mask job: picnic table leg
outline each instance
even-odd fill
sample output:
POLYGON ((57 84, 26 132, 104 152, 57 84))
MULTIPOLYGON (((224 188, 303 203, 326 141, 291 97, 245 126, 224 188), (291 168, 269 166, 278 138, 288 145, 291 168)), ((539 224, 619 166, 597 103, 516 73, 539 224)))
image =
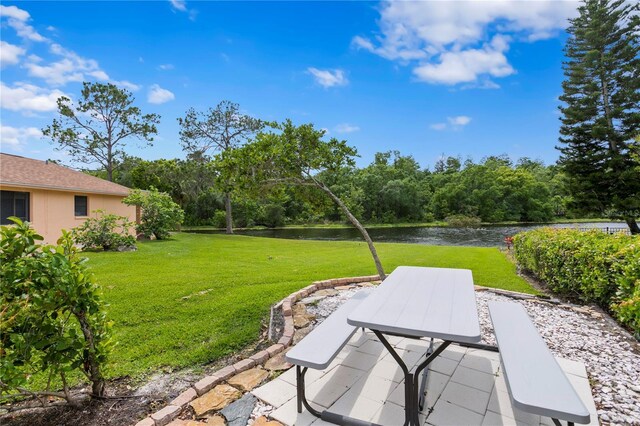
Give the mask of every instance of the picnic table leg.
MULTIPOLYGON (((428 377, 428 368, 425 368, 423 374, 422 379, 420 384, 419 397, 419 411, 423 410, 425 401, 425 390, 428 377)), ((429 347, 426 353, 427 358, 433 351, 434 339, 431 337, 429 347)))
POLYGON ((413 377, 405 363, 382 334, 382 333, 376 330, 372 330, 395 360, 401 368, 404 374, 405 394, 405 419, 404 426, 418 426, 419 424, 418 418, 419 414, 417 408, 417 399, 414 403, 414 394, 413 377))
POLYGON ((322 413, 312 408, 306 399, 305 386, 305 375, 307 371, 307 367, 302 368, 298 365, 296 365, 296 373, 297 395, 297 409, 298 413, 302 413, 302 408, 303 406, 312 414, 317 417, 321 417, 322 413))
MULTIPOLYGON (((450 341, 444 341, 436 350, 431 352, 427 357, 415 370, 414 375, 413 384, 415 388, 414 393, 416 396, 416 400, 418 406, 419 404, 419 398, 420 398, 418 394, 419 390, 419 381, 421 372, 426 369, 431 362, 453 342, 450 341)), ((420 407, 416 407, 416 412, 419 413, 420 407)), ((418 422, 418 418, 417 413, 416 416, 416 422, 418 422)))

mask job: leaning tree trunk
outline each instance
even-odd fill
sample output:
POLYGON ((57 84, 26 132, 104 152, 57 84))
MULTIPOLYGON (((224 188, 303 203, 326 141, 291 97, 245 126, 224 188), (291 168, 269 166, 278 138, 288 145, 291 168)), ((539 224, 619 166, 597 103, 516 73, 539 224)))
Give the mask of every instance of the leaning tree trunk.
POLYGON ((333 193, 328 187, 318 180, 312 178, 315 185, 324 191, 341 209, 345 214, 349 220, 360 232, 367 243, 375 264, 379 276, 382 281, 387 278, 377 253, 376 249, 372 240, 364 227, 350 211, 340 198, 333 193))
POLYGON ((634 217, 626 217, 625 220, 629 228, 632 235, 640 235, 640 227, 634 217))
POLYGON ((226 213, 226 232, 227 234, 231 234, 233 233, 232 218, 232 214, 231 197, 230 193, 226 192, 224 196, 225 209, 226 213))

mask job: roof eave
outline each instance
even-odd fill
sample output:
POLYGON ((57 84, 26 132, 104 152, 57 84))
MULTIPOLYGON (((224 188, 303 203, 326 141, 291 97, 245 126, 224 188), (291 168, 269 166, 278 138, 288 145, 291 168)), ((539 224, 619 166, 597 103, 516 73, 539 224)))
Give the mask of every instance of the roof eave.
POLYGON ((0 185, 4 185, 22 188, 45 189, 60 191, 65 192, 76 192, 92 194, 119 196, 125 197, 129 195, 130 190, 119 192, 111 191, 107 191, 93 190, 85 188, 80 188, 60 187, 53 185, 47 185, 27 184, 0 180, 0 185))

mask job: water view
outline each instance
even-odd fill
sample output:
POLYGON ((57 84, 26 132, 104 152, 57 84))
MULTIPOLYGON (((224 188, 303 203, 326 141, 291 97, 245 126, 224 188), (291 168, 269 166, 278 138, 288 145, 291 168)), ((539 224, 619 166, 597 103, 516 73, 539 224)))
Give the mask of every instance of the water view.
MULTIPOLYGON (((545 226, 557 228, 575 228, 586 229, 595 228, 611 231, 627 231, 626 224, 621 222, 604 222, 600 223, 578 223, 495 226, 485 226, 481 228, 422 227, 405 227, 375 228, 367 229, 374 242, 385 242, 408 243, 431 245, 498 247, 505 245, 504 239, 508 236, 512 236, 519 232, 545 226)), ((363 240, 356 228, 286 228, 279 229, 241 230, 235 231, 237 234, 272 238, 343 241, 352 241, 363 240)), ((203 230, 195 230, 188 232, 205 233, 218 233, 221 231, 203 230)))

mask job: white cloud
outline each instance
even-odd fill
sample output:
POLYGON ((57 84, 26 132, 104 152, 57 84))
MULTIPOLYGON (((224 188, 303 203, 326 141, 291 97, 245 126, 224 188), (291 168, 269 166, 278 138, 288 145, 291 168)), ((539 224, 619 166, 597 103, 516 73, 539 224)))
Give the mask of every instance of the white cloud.
POLYGON ((187 11, 186 2, 185 0, 169 0, 173 8, 179 11, 185 12, 187 11))
POLYGON ((159 71, 160 70, 172 70, 174 69, 174 65, 172 64, 162 64, 158 66, 159 71))
POLYGON ((2 146, 7 145, 15 150, 19 150, 31 139, 38 139, 42 137, 42 133, 41 130, 34 127, 23 127, 17 128, 0 124, 0 139, 2 146))
POLYGON ((169 0, 170 3, 173 9, 180 12, 184 12, 188 14, 188 18, 192 21, 195 21, 198 14, 198 11, 195 9, 190 9, 188 8, 185 0, 169 0))
POLYGON ((507 41, 504 37, 497 35, 491 42, 478 49, 469 49, 461 51, 450 51, 442 53, 435 62, 420 65, 413 69, 413 73, 419 80, 431 83, 451 85, 462 83, 469 83, 477 81, 479 76, 486 75, 493 77, 503 77, 516 73, 506 58, 505 51, 508 47, 507 41))
POLYGON ((317 83, 322 86, 326 88, 337 86, 344 86, 348 84, 348 80, 344 71, 340 69, 328 70, 323 70, 312 67, 307 68, 307 72, 313 75, 317 83))
POLYGON ((455 116, 453 117, 448 117, 447 119, 449 123, 453 126, 465 126, 471 122, 471 118, 467 116, 455 116))
POLYGON ((126 80, 117 81, 113 80, 115 81, 110 81, 117 86, 127 89, 133 92, 140 90, 142 86, 136 84, 128 81, 126 80))
POLYGON ((147 101, 150 103, 155 104, 160 104, 168 102, 175 99, 175 95, 171 91, 161 88, 158 84, 153 84, 149 89, 147 101))
POLYGON ((348 123, 343 123, 337 125, 334 130, 338 133, 350 133, 355 132, 360 130, 360 126, 352 125, 348 123))
POLYGON ((4 18, 15 19, 21 21, 26 21, 30 19, 30 14, 26 11, 19 8, 15 6, 8 6, 0 5, 0 18, 4 18))
POLYGON ((0 108, 16 111, 33 111, 38 112, 53 111, 57 109, 57 99, 62 96, 70 97, 60 90, 51 90, 33 85, 22 83, 16 83, 14 87, 6 86, 4 82, 0 82, 0 108))
POLYGON ((93 77, 99 80, 109 80, 109 76, 104 71, 100 69, 98 62, 92 59, 86 59, 54 42, 49 49, 52 54, 62 58, 57 61, 51 62, 43 65, 41 60, 35 61, 31 60, 24 64, 30 76, 41 78, 51 85, 63 85, 69 82, 81 82, 88 79, 87 76, 93 77))
POLYGON ((6 42, 0 39, 0 67, 4 67, 8 65, 14 65, 18 63, 21 56, 25 54, 26 50, 20 47, 6 42))
POLYGON ((432 130, 441 131, 449 129, 454 130, 459 130, 470 123, 472 119, 467 116, 462 115, 458 116, 448 117, 446 122, 440 122, 431 124, 430 127, 432 130))
POLYGON ((15 6, 8 6, 0 5, 0 18, 6 18, 9 26, 12 27, 21 38, 31 40, 31 41, 42 42, 48 41, 48 39, 39 34, 32 26, 26 23, 30 20, 30 13, 15 6))
MULTIPOLYGON (((6 6, 0 5, 0 16, 7 19, 8 25, 16 31, 17 35, 25 39, 46 43, 49 48, 49 52, 55 59, 49 62, 38 56, 33 54, 28 55, 22 66, 29 76, 43 79, 48 84, 54 86, 62 86, 70 82, 78 82, 91 80, 106 81, 133 91, 139 90, 140 86, 125 80, 120 81, 111 79, 107 73, 101 68, 96 60, 82 57, 73 51, 67 49, 36 32, 27 22, 31 19, 29 13, 15 6, 6 6)), ((2 41, 0 55, 2 65, 18 63, 20 56, 27 53, 25 49, 2 41)), ((46 27, 51 31, 55 31, 55 27, 46 27)))
POLYGON ((402 64, 412 66, 414 74, 420 81, 436 84, 452 84, 479 82, 483 88, 496 87, 495 83, 491 84, 489 79, 506 76, 515 73, 505 54, 512 39, 530 42, 554 36, 569 24, 567 19, 576 15, 577 2, 560 0, 536 1, 503 0, 498 1, 467 0, 463 1, 423 1, 417 2, 399 1, 385 2, 380 5, 380 34, 372 38, 355 36, 351 43, 356 48, 366 50, 390 60, 398 61, 402 64))

